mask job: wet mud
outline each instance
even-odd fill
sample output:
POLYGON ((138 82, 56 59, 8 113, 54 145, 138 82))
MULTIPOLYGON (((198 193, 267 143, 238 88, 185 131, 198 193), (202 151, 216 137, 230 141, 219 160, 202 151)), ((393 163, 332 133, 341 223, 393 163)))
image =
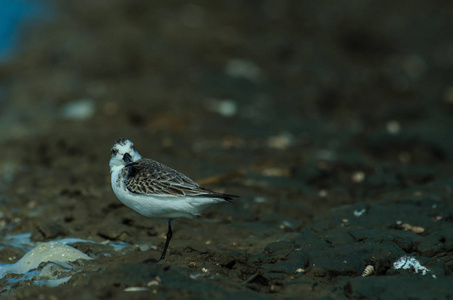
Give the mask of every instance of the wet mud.
POLYGON ((16 262, 33 246, 19 247, 4 242, 12 236, 29 232, 32 245, 67 238, 81 239, 71 245, 93 259, 71 263, 71 279, 56 287, 36 285, 37 277, 14 281, 14 274, 0 280, 0 294, 7 299, 172 299, 179 298, 208 299, 450 299, 453 268, 453 170, 452 166, 453 60, 450 3, 411 1, 410 10, 404 2, 294 1, 204 1, 113 1, 56 1, 54 18, 26 27, 18 54, 0 66, 0 228, 2 235, 0 261, 3 265, 16 262), (209 208, 200 219, 177 219, 167 257, 159 263, 142 262, 158 258, 165 242, 166 220, 144 218, 124 206, 111 191, 108 164, 112 143, 119 138, 130 138, 143 156, 152 158, 180 171, 212 190, 240 195, 236 202, 209 208), (114 242, 127 246, 115 249, 114 242))

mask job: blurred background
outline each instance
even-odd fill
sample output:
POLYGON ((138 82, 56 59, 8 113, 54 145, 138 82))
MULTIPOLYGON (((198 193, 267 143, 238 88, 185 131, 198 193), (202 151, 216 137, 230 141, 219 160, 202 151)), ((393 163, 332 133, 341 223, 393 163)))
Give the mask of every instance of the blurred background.
POLYGON ((7 119, 9 130, 2 130, 2 136, 6 138, 45 132, 58 123, 67 131, 76 131, 86 126, 117 136, 118 130, 159 134, 168 131, 202 132, 202 136, 217 135, 236 135, 238 129, 244 137, 262 138, 285 132, 296 142, 303 140, 308 142, 319 134, 341 135, 345 130, 356 133, 390 128, 405 128, 406 124, 438 117, 452 106, 451 70, 453 57, 449 8, 446 2, 394 3, 383 1, 323 1, 316 3, 308 1, 221 1, 213 4, 208 1, 174 2, 115 1, 106 4, 101 1, 1 1, 2 21, 1 28, 3 61, 1 70, 2 88, 2 125, 7 119))
MULTIPOLYGON (((0 142, 9 145, 13 142, 49 149, 58 142, 62 152, 47 154, 49 166, 72 153, 82 164, 99 165, 108 161, 108 149, 116 138, 125 137, 132 139, 147 156, 167 156, 180 168, 183 160, 188 171, 198 167, 189 165, 192 159, 200 160, 204 171, 214 160, 223 169, 254 168, 263 164, 270 166, 277 173, 310 160, 354 160, 369 159, 402 163, 436 163, 449 161, 453 143, 449 137, 453 102, 453 30, 449 3, 442 1, 427 2, 355 1, 218 1, 119 1, 24 1, 0 1, 1 21, 0 116, 0 142)), ((14 147, 2 157, 19 155, 14 147)), ((204 177, 209 172, 198 170, 198 175, 204 177)))
POLYGON ((131 242, 148 241, 151 235, 160 244, 166 229, 164 222, 146 220, 124 207, 112 194, 108 164, 111 146, 117 138, 129 138, 144 157, 153 158, 183 172, 210 189, 242 195, 237 204, 218 207, 207 212, 203 221, 183 221, 172 247, 183 253, 186 244, 199 242, 204 248, 217 246, 249 253, 262 251, 268 243, 278 241, 283 233, 299 232, 327 210, 347 204, 379 201, 384 194, 433 183, 442 187, 432 190, 434 198, 451 203, 451 187, 442 184, 452 179, 453 126, 453 4, 448 1, 389 1, 385 0, 339 1, 266 0, 178 1, 109 0, 15 1, 0 0, 0 231, 5 234, 31 232, 35 241, 64 236, 131 242), (212 225, 216 227, 216 236, 212 236, 212 225))
POLYGON ((369 185, 356 185, 371 175, 379 178, 366 183, 391 188, 429 181, 439 169, 410 170, 410 179, 385 179, 386 168, 414 165, 441 169, 449 174, 453 141, 450 137, 453 107, 453 29, 450 3, 443 1, 394 2, 390 1, 209 1, 142 1, 136 0, 88 1, 0 1, 1 20, 0 115, 1 172, 3 180, 10 183, 3 196, 5 204, 22 192, 25 203, 34 202, 25 195, 49 193, 56 195, 79 184, 85 189, 106 191, 96 196, 110 197, 108 168, 109 150, 116 138, 130 138, 144 156, 155 158, 198 179, 220 175, 221 180, 231 178, 229 189, 254 195, 258 192, 266 197, 281 197, 292 191, 309 199, 333 194, 324 204, 331 206, 366 198, 372 192, 369 185), (280 187, 269 190, 268 184, 280 187))

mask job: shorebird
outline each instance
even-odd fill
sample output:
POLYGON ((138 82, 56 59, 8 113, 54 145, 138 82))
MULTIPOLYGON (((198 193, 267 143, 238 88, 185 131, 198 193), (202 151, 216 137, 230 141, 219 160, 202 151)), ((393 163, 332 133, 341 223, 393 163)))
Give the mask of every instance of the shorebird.
POLYGON ((152 159, 142 158, 130 140, 122 138, 116 141, 111 149, 110 168, 112 189, 119 200, 127 206, 143 216, 148 217, 166 218, 168 222, 168 228, 165 245, 159 261, 164 259, 172 236, 172 221, 177 218, 193 218, 199 216, 204 209, 212 204, 224 202, 232 202, 236 195, 213 192, 204 188, 185 175, 152 159))

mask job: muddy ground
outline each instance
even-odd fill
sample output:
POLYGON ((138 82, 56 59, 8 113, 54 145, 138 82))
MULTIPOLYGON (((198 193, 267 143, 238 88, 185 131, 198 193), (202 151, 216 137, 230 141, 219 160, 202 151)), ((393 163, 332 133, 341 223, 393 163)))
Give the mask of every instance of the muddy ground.
MULTIPOLYGON (((1 280, 3 297, 14 299, 179 299, 266 299, 275 297, 285 299, 452 299, 453 264, 453 141, 451 137, 453 121, 453 5, 444 1, 208 1, 72 0, 52 2, 55 15, 44 22, 30 24, 22 35, 20 52, 0 66, 0 170, 1 236, 31 232, 33 241, 48 241, 64 237, 131 243, 122 251, 115 251, 102 244, 78 243, 73 246, 95 259, 78 265, 80 271, 67 283, 55 288, 35 286, 32 281, 23 281, 11 286, 1 280), (207 188, 242 196, 235 203, 211 207, 200 219, 176 221, 167 259, 159 263, 144 264, 145 259, 158 258, 165 241, 166 221, 143 218, 120 203, 111 191, 108 164, 110 149, 116 138, 130 138, 144 157, 154 158, 196 179, 207 188), (413 258, 430 271, 396 269, 393 263, 402 257, 413 258), (373 275, 362 277, 366 265, 374 266, 373 275), (146 287, 146 291, 124 291, 132 287, 146 287)), ((19 249, 6 248, 0 251, 1 263, 13 263, 25 253, 19 249)))

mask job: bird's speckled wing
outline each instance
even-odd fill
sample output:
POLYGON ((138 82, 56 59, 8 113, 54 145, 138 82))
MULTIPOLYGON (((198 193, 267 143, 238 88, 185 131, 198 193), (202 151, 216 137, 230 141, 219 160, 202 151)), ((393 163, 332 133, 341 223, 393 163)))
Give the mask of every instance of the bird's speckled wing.
POLYGON ((126 187, 131 193, 159 196, 171 196, 175 197, 188 196, 196 196, 218 198, 222 198, 228 201, 237 196, 228 194, 216 193, 205 189, 188 177, 183 174, 160 163, 150 159, 141 159, 128 166, 128 173, 125 182, 126 187))

